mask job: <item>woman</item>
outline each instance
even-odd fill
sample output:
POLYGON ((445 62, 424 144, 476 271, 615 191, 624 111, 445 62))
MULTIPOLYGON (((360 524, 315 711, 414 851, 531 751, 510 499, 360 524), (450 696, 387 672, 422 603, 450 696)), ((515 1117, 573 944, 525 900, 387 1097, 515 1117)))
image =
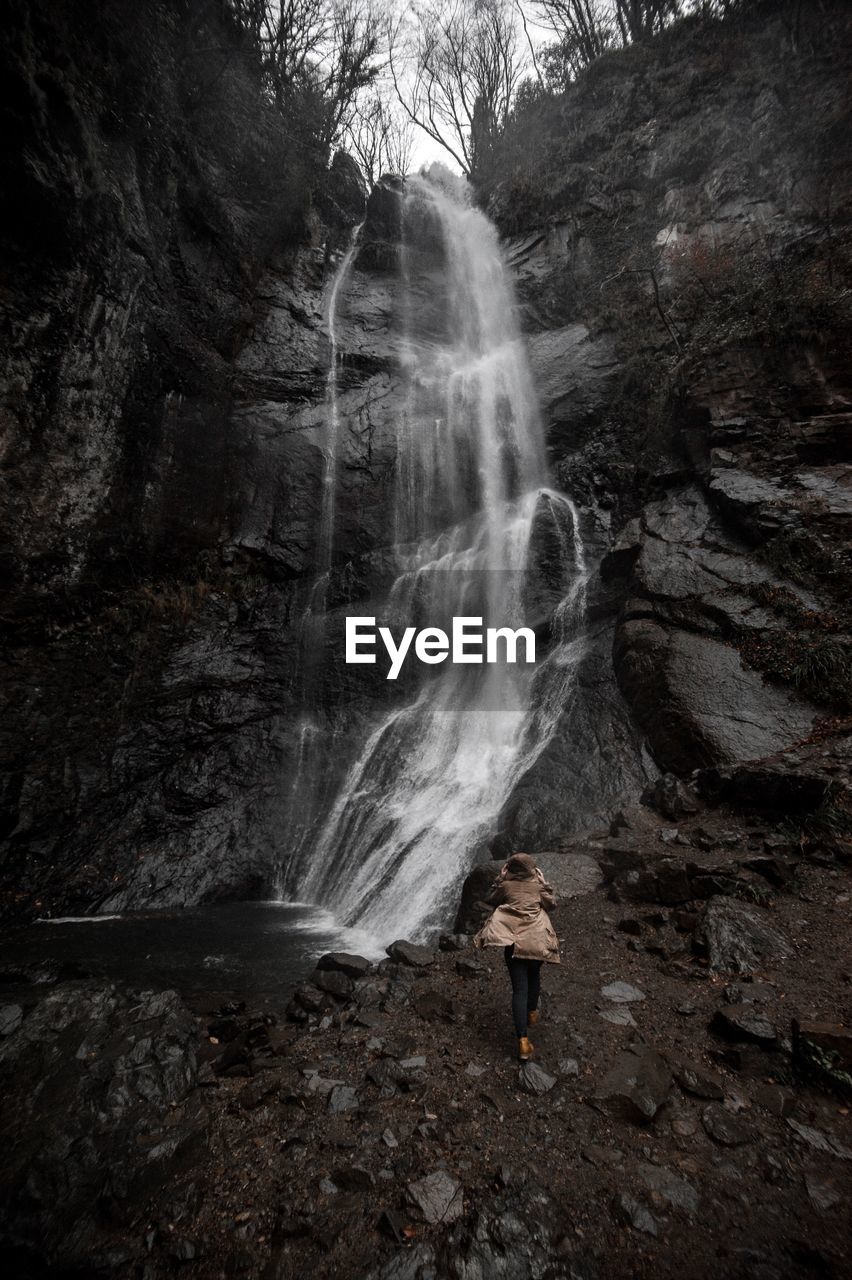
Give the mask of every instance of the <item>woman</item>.
POLYGON ((532 1057, 534 1048, 527 1036, 527 1028, 538 1021, 538 1006, 541 963, 560 963, 558 941, 547 912, 556 905, 552 889, 530 855, 517 852, 509 858, 501 870, 486 901, 495 908, 474 939, 475 947, 502 946, 512 985, 512 1011, 519 1047, 519 1060, 526 1061, 532 1057))

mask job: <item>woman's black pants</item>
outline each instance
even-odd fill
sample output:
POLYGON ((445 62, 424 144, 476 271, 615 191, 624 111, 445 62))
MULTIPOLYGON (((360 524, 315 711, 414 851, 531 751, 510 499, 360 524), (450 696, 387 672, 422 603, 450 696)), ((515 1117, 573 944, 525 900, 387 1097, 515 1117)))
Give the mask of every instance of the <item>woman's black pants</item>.
POLYGON ((519 1038, 527 1035, 527 1014, 537 1009, 539 996, 541 961, 514 958, 514 944, 505 947, 504 954, 512 986, 512 1011, 516 1034, 519 1038))

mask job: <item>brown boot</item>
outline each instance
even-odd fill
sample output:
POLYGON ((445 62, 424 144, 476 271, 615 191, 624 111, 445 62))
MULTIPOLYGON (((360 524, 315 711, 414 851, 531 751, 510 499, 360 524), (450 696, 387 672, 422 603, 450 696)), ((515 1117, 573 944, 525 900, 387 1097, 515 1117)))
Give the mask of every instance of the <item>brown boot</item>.
POLYGON ((528 1012, 527 1019, 528 1026, 535 1026, 539 1020, 539 1010, 533 1010, 528 1012))
POLYGON ((534 1047, 528 1038, 525 1036, 519 1038, 518 1045, 518 1052, 519 1060, 523 1062, 530 1060, 533 1057, 534 1047))

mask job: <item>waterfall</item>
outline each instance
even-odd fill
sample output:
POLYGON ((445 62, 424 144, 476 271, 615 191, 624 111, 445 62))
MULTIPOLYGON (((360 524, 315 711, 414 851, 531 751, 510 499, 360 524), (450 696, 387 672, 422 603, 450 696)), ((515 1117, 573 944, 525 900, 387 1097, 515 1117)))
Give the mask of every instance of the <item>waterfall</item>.
MULTIPOLYGON (((323 784, 322 751, 317 749, 324 737, 316 716, 316 696, 317 662, 322 652, 325 629, 327 592, 332 561, 340 440, 340 417, 338 397, 338 299, 356 256, 362 223, 353 227, 347 248, 340 258, 331 280, 326 309, 326 322, 329 349, 328 366, 325 382, 325 405, 319 528, 317 535, 315 562, 318 572, 308 587, 298 625, 298 658, 291 678, 303 708, 297 732, 297 746, 293 771, 287 788, 286 803, 287 816, 286 843, 291 863, 295 861, 313 822, 323 784)), ((276 891, 281 895, 285 886, 285 868, 279 865, 276 874, 276 891)))
POLYGON ((536 396, 494 225, 470 201, 465 184, 445 174, 442 179, 408 178, 403 199, 403 333, 401 363, 406 385, 404 410, 396 427, 396 466, 387 540, 393 543, 398 573, 385 604, 383 623, 445 626, 453 616, 482 616, 485 626, 537 626, 551 647, 538 667, 506 664, 425 668, 418 690, 373 727, 336 795, 314 845, 286 890, 329 909, 343 925, 356 925, 383 943, 399 937, 419 938, 444 922, 474 848, 494 832, 494 823, 513 786, 547 745, 568 697, 582 644, 580 637, 586 569, 576 509, 550 486, 536 396))
MULTIPOLYGON (((338 457, 340 441, 340 420, 338 400, 338 368, 337 307, 339 295, 354 260, 362 224, 354 226, 347 249, 343 255, 333 278, 328 300, 327 325, 330 351, 328 372, 326 379, 326 439, 323 454, 323 467, 320 524, 318 543, 317 565, 319 569, 318 588, 324 592, 332 559, 336 484, 338 476, 338 457)), ((314 611, 318 611, 319 601, 313 600, 314 611)))

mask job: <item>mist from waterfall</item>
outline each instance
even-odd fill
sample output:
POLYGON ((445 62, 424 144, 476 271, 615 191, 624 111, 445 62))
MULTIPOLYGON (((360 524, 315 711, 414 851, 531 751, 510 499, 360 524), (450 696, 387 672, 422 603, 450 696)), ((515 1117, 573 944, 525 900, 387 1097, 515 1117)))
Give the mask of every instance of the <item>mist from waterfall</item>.
MULTIPOLYGON (((586 568, 576 512, 570 500, 550 487, 535 391, 495 228, 471 203, 465 184, 445 174, 442 178, 409 178, 402 198, 403 246, 402 369, 406 387, 405 410, 396 426, 396 466, 388 534, 398 569, 380 620, 395 629, 410 624, 446 626, 453 616, 480 616, 484 626, 517 627, 536 624, 551 636, 547 656, 535 667, 505 663, 425 669, 417 695, 385 715, 369 734, 305 857, 294 862, 284 883, 284 895, 319 903, 347 926, 355 925, 382 944, 399 937, 421 938, 443 923, 475 847, 488 837, 513 786, 547 745, 569 694, 580 650, 586 568), (442 262, 440 289, 431 300, 415 294, 413 258, 431 244, 442 262), (541 567, 542 546, 547 548, 547 574, 541 567)), ((323 538, 333 537, 338 411, 334 390, 327 400, 335 451, 323 499, 323 538)), ((329 326, 334 339, 334 306, 352 257, 348 257, 333 283, 329 326)), ((330 377, 336 378, 334 344, 330 377)))

